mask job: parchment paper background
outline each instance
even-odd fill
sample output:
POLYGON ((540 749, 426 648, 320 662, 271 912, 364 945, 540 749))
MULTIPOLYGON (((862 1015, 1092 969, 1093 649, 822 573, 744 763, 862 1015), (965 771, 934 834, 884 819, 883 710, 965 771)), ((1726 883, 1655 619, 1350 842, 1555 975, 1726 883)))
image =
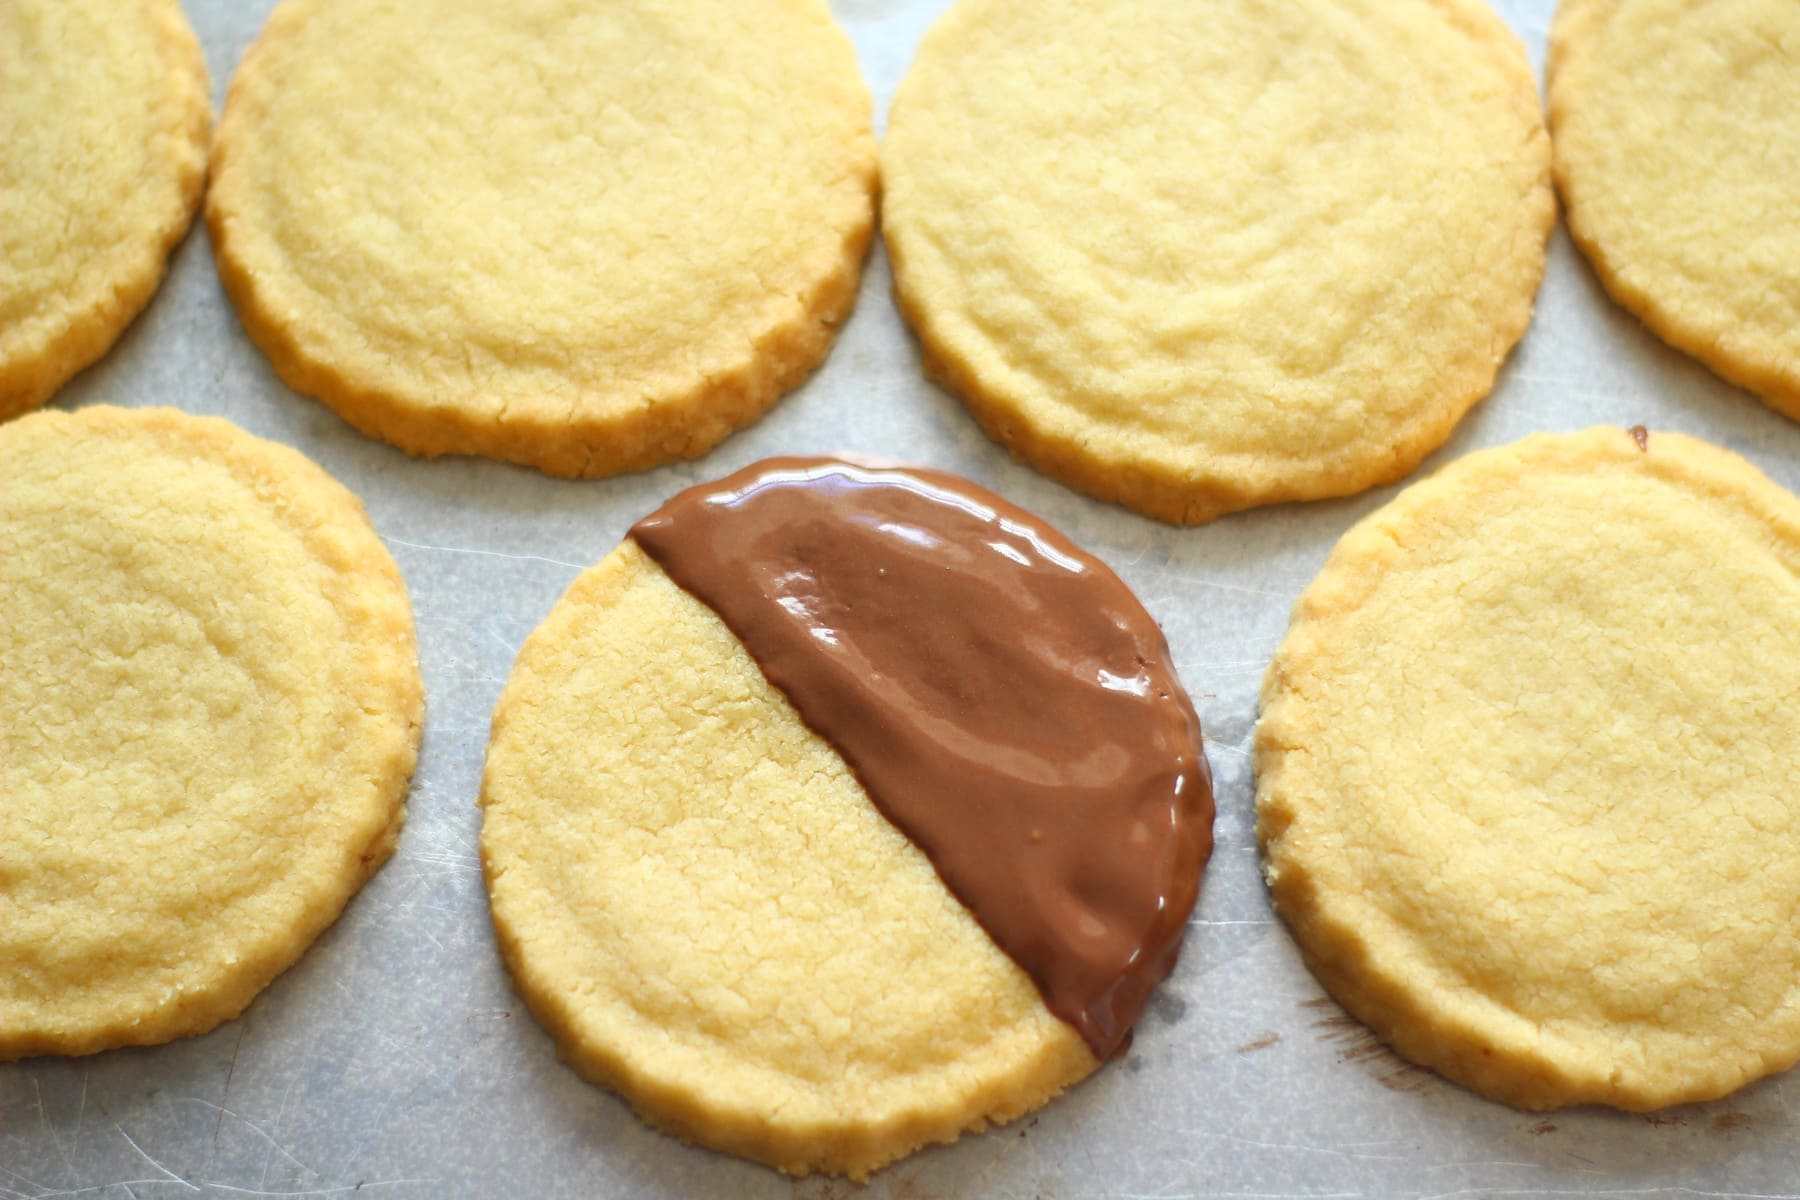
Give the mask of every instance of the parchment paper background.
MULTIPOLYGON (((1485 1101, 1395 1059, 1321 994, 1271 913, 1257 874, 1247 754, 1258 682, 1296 597, 1346 528, 1393 493, 1254 512, 1181 531, 1078 496, 1008 459, 952 400, 923 381, 916 352, 889 299, 890 275, 879 248, 870 260, 859 305, 826 367, 762 421, 701 461, 609 481, 569 482, 479 460, 418 461, 356 434, 320 405, 284 389, 243 335, 218 285, 203 227, 194 228, 153 306, 106 359, 63 391, 55 404, 165 404, 219 416, 306 452, 360 495, 406 576, 416 607, 428 699, 428 726, 400 849, 333 928, 241 1018, 205 1037, 158 1048, 0 1066, 0 1200, 73 1196, 104 1200, 171 1200, 191 1196, 547 1197, 841 1197, 857 1193, 845 1183, 788 1179, 650 1132, 619 1100, 576 1079, 514 996, 495 952, 477 863, 475 798, 490 711, 519 645, 576 574, 612 548, 632 521, 678 489, 769 455, 848 449, 907 457, 969 475, 1043 515, 1114 566, 1162 623, 1206 725, 1219 793, 1218 844, 1180 966, 1148 1011, 1131 1054, 1025 1122, 919 1155, 876 1177, 869 1199, 1231 1196, 1763 1196, 1800 1189, 1789 1079, 1768 1080, 1724 1101, 1648 1117, 1587 1110, 1532 1117, 1485 1101)), ((1560 231, 1531 329, 1488 398, 1426 467, 1536 431, 1639 423, 1701 435, 1741 453, 1790 489, 1800 489, 1800 429, 1662 345, 1610 302, 1560 231)), ((855 41, 881 117, 922 33, 946 0, 833 0, 855 41)), ((216 102, 272 0, 186 0, 214 73, 216 102)), ((1499 0, 1498 7, 1541 65, 1552 0, 1499 0)))

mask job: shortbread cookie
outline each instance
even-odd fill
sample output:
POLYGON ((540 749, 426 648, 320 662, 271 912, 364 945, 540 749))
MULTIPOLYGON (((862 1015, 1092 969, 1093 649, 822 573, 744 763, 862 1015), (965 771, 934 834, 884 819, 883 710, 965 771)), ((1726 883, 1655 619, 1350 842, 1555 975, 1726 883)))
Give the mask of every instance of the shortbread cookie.
POLYGON ((0 6, 0 421, 40 405, 68 379, 101 356, 149 301, 166 271, 167 257, 189 228, 204 184, 209 116, 207 75, 200 48, 176 0, 9 0, 0 6))
POLYGON ((222 420, 105 407, 33 415, 0 428, 0 964, 0 1061, 36 1054, 80 1054, 198 1034, 237 1014, 324 929, 393 849, 419 738, 422 698, 409 604, 398 572, 352 496, 297 452, 253 438, 222 420))
POLYGON ((1029 1111, 1121 1050, 1148 991, 1171 969, 1211 842, 1210 784, 1195 718, 1154 624, 1109 570, 1027 514, 953 476, 829 460, 775 460, 678 497, 575 585, 525 645, 497 707, 484 782, 482 851, 500 943, 521 993, 578 1071, 621 1092, 649 1121, 689 1139, 798 1174, 821 1170, 861 1177, 917 1147, 1029 1111))
POLYGON ((1800 142, 1800 7, 1791 0, 1563 0, 1552 30, 1548 92, 1558 180, 1572 233, 1611 295, 1661 337, 1787 415, 1800 418, 1800 142))
POLYGON ((324 401, 355 427, 418 455, 477 454, 528 464, 560 476, 600 476, 700 454, 757 416, 821 362, 852 303, 872 225, 875 160, 869 101, 849 42, 820 0, 520 0, 284 0, 239 68, 219 127, 207 211, 222 278, 249 332, 290 386, 324 401))
POLYGON ((961 0, 931 30, 895 99, 883 148, 884 228, 900 303, 920 339, 928 370, 964 400, 989 433, 1045 472, 1096 496, 1171 521, 1198 522, 1253 505, 1347 494, 1405 476, 1493 386, 1497 368, 1528 322, 1554 217, 1549 148, 1524 50, 1481 0, 961 0))
POLYGON ((1401 1053, 1491 1097, 1531 1110, 1593 1101, 1638 1111, 1719 1096, 1800 1058, 1800 948, 1790 934, 1800 897, 1800 861, 1785 850, 1800 836, 1800 792, 1792 762, 1800 737, 1800 503, 1734 455, 1688 438, 1638 429, 1536 437, 1469 456, 1409 490, 1348 532, 1303 597, 1266 680, 1255 745, 1259 828, 1274 905, 1330 993, 1401 1053))

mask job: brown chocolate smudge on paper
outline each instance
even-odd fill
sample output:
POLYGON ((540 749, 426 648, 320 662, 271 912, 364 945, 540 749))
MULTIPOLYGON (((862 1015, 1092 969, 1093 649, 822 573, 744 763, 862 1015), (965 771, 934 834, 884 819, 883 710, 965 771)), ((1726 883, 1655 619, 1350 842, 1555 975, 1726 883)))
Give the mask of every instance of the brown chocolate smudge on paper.
MULTIPOLYGON (((1338 1061, 1367 1065, 1377 1083, 1389 1090, 1423 1095, 1435 1092, 1439 1077, 1431 1070, 1403 1059, 1377 1037, 1369 1027, 1352 1016, 1338 1011, 1311 1023, 1318 1040, 1336 1046, 1338 1061)), ((1337 1003, 1326 996, 1302 1003, 1302 1007, 1318 1010, 1338 1010, 1337 1003)))

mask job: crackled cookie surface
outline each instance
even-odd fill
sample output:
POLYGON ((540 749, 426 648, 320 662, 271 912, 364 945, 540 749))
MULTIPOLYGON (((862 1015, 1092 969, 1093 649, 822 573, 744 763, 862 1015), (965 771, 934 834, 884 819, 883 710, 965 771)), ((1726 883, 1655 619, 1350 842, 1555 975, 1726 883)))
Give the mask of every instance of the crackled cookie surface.
POLYGON ((0 962, 0 1061, 36 1054, 80 1054, 201 1033, 237 1014, 324 929, 393 849, 418 742, 422 701, 410 609, 401 579, 356 499, 298 453, 251 437, 226 422, 161 410, 92 409, 31 415, 0 429, 0 962))
POLYGON ((1527 326, 1553 218, 1549 157, 1532 75, 1520 44, 1479 0, 1122 0, 959 0, 929 33, 896 96, 883 149, 884 229, 901 305, 919 336, 929 370, 958 394, 991 434, 1041 469, 1089 493, 1171 521, 1196 522, 1253 505, 1350 493, 1407 474, 1492 387, 1498 365, 1527 326))
POLYGON ((1031 519, 1002 526, 986 492, 935 472, 897 508, 867 495, 912 489, 920 476, 826 460, 776 460, 678 498, 575 584, 525 645, 497 707, 484 780, 482 851, 499 941, 520 991, 578 1071, 619 1091, 649 1120, 684 1137, 798 1174, 819 1170, 861 1177, 915 1148, 1031 1110, 1120 1050, 1146 993, 1172 966, 1210 844, 1211 794, 1196 719, 1165 661, 1156 627, 1105 568, 1031 519), (1012 612, 1019 594, 1040 605, 1034 639, 983 611, 1012 612), (951 608, 915 583, 919 571, 971 601, 951 608), (714 611, 703 598, 714 584, 734 594, 714 611), (966 536, 978 526, 1013 558, 966 536))
POLYGON ((649 0, 628 4, 536 0, 498 5, 479 0, 285 0, 239 68, 220 125, 207 211, 222 277, 249 332, 290 386, 323 400, 359 429, 418 454, 468 453, 508 459, 562 475, 601 475, 701 453, 758 415, 820 362, 851 303, 873 219, 874 153, 868 98, 849 43, 820 0, 649 0))
POLYGON ((1664 339, 1790 417, 1800 418, 1800 220, 1800 25, 1800 7, 1787 0, 1563 0, 1552 30, 1548 94, 1558 179, 1572 233, 1612 296, 1664 339))
POLYGON ((1355 526, 1302 597, 1266 681, 1255 747, 1259 829, 1272 898, 1323 985, 1401 1053, 1483 1093, 1527 1109, 1593 1102, 1640 1110, 1717 1097, 1800 1057, 1800 954, 1791 935, 1800 867, 1782 848, 1800 833, 1800 793, 1792 767, 1800 689, 1800 503, 1734 455, 1680 435, 1607 429, 1540 437, 1463 458, 1355 526))
POLYGON ((0 420, 38 406, 74 374, 100 357, 148 302, 165 273, 167 256, 188 228, 203 190, 209 118, 205 61, 177 0, 9 0, 0 7, 0 253, 0 420))

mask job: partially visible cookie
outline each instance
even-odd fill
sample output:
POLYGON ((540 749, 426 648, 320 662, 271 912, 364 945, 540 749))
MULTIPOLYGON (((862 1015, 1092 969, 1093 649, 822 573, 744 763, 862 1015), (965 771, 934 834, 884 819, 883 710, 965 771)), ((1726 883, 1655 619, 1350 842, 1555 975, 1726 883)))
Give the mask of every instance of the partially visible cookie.
POLYGON ((188 228, 202 194, 210 117, 207 75, 200 48, 176 0, 10 0, 0 7, 0 414, 0 421, 40 405, 68 379, 101 356, 148 302, 165 273, 168 256, 188 228))
POLYGON ((576 582, 524 646, 496 709, 484 779, 481 847, 498 939, 519 991, 577 1071, 622 1093, 647 1120, 680 1136, 797 1174, 821 1171, 861 1177, 920 1146, 1028 1112, 1121 1051, 1148 991, 1171 970, 1211 842, 1212 804, 1198 726, 1153 623, 1111 572, 1034 519, 954 476, 826 460, 774 460, 680 496, 576 582))
POLYGON ((990 434, 1040 469, 1091 494, 1170 521, 1197 522, 1249 506, 1351 493, 1407 475, 1493 385, 1499 365, 1528 324, 1554 218, 1549 151, 1531 71, 1520 43, 1481 0, 959 0, 929 33, 895 98, 883 147, 884 229, 901 306, 920 339, 928 370, 963 400, 990 434))
POLYGON ((1800 895, 1800 860, 1785 850, 1800 836, 1800 793, 1792 763, 1800 732, 1800 502, 1734 455, 1701 442, 1639 428, 1534 438, 1468 456, 1412 488, 1350 530, 1302 597, 1266 680, 1255 744, 1258 827, 1273 902, 1325 988, 1400 1053, 1482 1093, 1529 1110, 1596 1102, 1637 1111, 1716 1097, 1800 1059, 1800 949, 1791 933, 1800 895))
POLYGON ((1548 74, 1549 118, 1555 145, 1556 172, 1573 236, 1612 296, 1662 338, 1792 418, 1800 419, 1800 151, 1800 8, 1790 0, 1563 0, 1552 29, 1548 74))
POLYGON ((207 214, 222 279, 248 331, 289 386, 322 400, 358 429, 419 455, 482 454, 569 476, 600 476, 700 454, 756 417, 820 363, 852 303, 874 217, 875 156, 869 100, 850 43, 821 0, 659 0, 598 4, 585 0, 284 0, 237 71, 218 131, 207 214))
POLYGON ((394 848, 418 743, 423 705, 410 608, 401 578, 355 498, 295 451, 253 438, 222 420, 105 407, 31 415, 0 428, 0 963, 0 1060, 156 1043, 203 1032, 237 1014, 322 931, 394 848))

